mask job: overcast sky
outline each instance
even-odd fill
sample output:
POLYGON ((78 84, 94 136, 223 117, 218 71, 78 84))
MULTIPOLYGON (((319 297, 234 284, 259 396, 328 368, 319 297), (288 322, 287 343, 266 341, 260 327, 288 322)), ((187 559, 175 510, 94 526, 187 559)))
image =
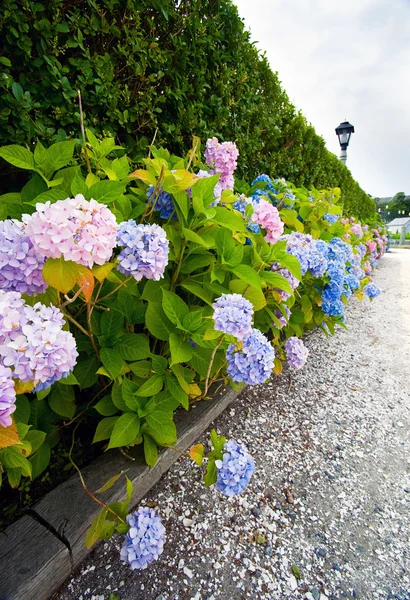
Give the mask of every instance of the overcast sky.
POLYGON ((347 164, 356 180, 370 195, 382 197, 391 196, 400 190, 410 194, 410 0, 234 0, 247 27, 251 32, 252 41, 257 41, 259 48, 266 51, 272 69, 278 72, 281 81, 291 100, 304 114, 326 141, 329 150, 339 155, 339 146, 334 127, 346 119, 356 127, 348 149, 347 164))

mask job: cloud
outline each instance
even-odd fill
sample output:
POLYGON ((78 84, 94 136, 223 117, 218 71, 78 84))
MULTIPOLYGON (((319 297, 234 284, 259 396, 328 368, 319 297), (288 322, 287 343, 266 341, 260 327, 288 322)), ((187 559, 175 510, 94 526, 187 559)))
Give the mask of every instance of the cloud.
POLYGON ((259 48, 266 51, 272 70, 278 71, 279 77, 291 100, 314 126, 317 132, 325 138, 328 149, 339 155, 339 147, 334 128, 343 120, 348 119, 355 127, 348 153, 348 165, 353 175, 364 189, 374 196, 390 196, 401 190, 410 193, 410 115, 409 107, 410 93, 410 3, 406 0, 346 0, 339 2, 332 0, 236 0, 239 11, 259 48))

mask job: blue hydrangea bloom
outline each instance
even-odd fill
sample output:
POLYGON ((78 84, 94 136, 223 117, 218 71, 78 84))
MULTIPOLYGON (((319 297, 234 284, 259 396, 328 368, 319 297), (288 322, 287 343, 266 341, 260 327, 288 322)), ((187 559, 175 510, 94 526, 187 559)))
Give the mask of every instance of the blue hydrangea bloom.
POLYGON ((376 285, 374 283, 370 282, 365 286, 364 291, 367 296, 372 299, 378 296, 381 292, 380 288, 376 285))
POLYGON ((250 198, 248 198, 243 194, 241 194, 236 202, 232 205, 234 209, 239 211, 242 215, 246 216, 246 206, 252 202, 250 198))
MULTIPOLYGON (((175 208, 172 198, 171 194, 161 190, 156 201, 154 210, 159 212, 161 219, 168 219, 173 215, 173 219, 177 219, 175 208)), ((152 205, 155 199, 155 195, 153 196, 154 188, 153 184, 147 187, 146 195, 148 200, 152 205)))
POLYGON ((322 309, 325 314, 329 316, 344 316, 344 311, 345 305, 340 298, 333 300, 323 299, 322 304, 322 309))
POLYGON ((228 364, 227 369, 228 375, 236 382, 243 382, 252 385, 263 383, 270 377, 274 364, 275 352, 269 340, 257 329, 253 329, 251 333, 243 342, 242 349, 238 350, 236 346, 232 344, 228 347, 226 355, 228 364))
POLYGON ((168 263, 169 243, 164 230, 158 224, 141 224, 137 225, 133 219, 119 224, 117 231, 117 242, 118 246, 123 247, 118 257, 119 262, 118 269, 121 273, 133 276, 138 282, 144 277, 158 281, 164 274, 165 269, 168 263))
POLYGON ((349 273, 345 275, 345 282, 350 290, 353 291, 357 290, 360 286, 360 282, 358 277, 353 273, 349 273))
POLYGON ((260 231, 260 226, 256 223, 249 223, 246 228, 247 228, 247 230, 253 233, 258 234, 260 231))
POLYGON ((221 492, 228 497, 239 494, 246 488, 254 471, 255 467, 253 458, 248 452, 245 446, 232 440, 225 443, 224 448, 223 459, 214 462, 218 470, 217 475, 217 480, 215 486, 221 492))
POLYGON ((271 183, 271 178, 266 174, 262 174, 258 176, 252 181, 251 186, 256 185, 256 184, 261 182, 266 183, 271 183))
POLYGON ((215 329, 224 333, 232 335, 241 340, 251 332, 252 328, 252 322, 254 309, 252 304, 240 294, 224 294, 212 304, 214 309, 213 318, 215 322, 215 329))
POLYGON ((339 215, 335 214, 326 213, 323 218, 325 220, 331 224, 333 224, 337 222, 339 218, 339 215))
POLYGON ((165 541, 165 529, 160 518, 153 509, 146 507, 140 507, 137 511, 127 516, 127 521, 130 526, 129 530, 125 537, 124 543, 121 549, 120 556, 123 561, 128 563, 132 570, 137 569, 146 569, 150 563, 157 559, 162 552, 165 541))

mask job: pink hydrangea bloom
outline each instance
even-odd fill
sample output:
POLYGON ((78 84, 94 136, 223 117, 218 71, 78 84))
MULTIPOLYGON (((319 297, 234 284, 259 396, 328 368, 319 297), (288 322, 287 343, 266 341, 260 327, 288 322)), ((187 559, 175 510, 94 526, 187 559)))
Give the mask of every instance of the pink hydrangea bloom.
POLYGON ((281 220, 277 208, 265 200, 261 199, 258 203, 254 203, 254 212, 252 216, 252 220, 266 230, 267 234, 265 237, 266 241, 273 244, 278 241, 284 230, 284 224, 281 220))
POLYGON ((30 237, 38 254, 48 258, 63 258, 91 268, 95 264, 102 265, 110 259, 116 243, 116 236, 117 224, 114 214, 104 205, 99 203, 92 199, 88 202, 82 195, 53 203, 36 204, 36 212, 31 215, 23 215, 23 221, 26 225, 25 234, 30 237))
POLYGON ((234 183, 234 179, 233 174, 236 169, 239 152, 234 142, 226 142, 220 143, 216 137, 206 140, 205 160, 207 164, 211 169, 211 174, 216 174, 220 173, 220 177, 219 184, 221 192, 226 189, 233 189, 234 183))
POLYGON ((367 241, 366 244, 370 253, 374 252, 375 251, 377 246, 376 242, 372 241, 367 241))
POLYGON ((362 237, 363 233, 361 225, 358 223, 356 224, 354 224, 351 228, 351 232, 360 238, 362 237))

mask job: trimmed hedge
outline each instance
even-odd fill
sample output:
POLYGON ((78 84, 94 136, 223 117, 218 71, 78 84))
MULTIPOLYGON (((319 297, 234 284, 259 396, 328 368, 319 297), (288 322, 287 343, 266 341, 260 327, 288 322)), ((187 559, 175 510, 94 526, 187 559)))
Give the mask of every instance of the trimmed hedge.
MULTIPOLYGON (((249 180, 262 171, 292 180, 297 186, 341 187, 345 213, 354 215, 363 220, 373 220, 376 215, 374 202, 357 184, 346 167, 326 149, 324 141, 291 103, 266 58, 255 48, 231 0, 195 0, 176 2, 169 0, 50 0, 44 3, 27 0, 3 0, 0 10, 0 145, 13 143, 28 144, 38 137, 52 142, 79 135, 78 88, 82 92, 86 123, 97 134, 114 134, 121 143, 127 145, 134 159, 143 157, 157 127, 157 141, 177 153, 187 152, 194 134, 204 139, 213 136, 236 141, 241 150, 238 175, 249 180)), ((8 185, 7 191, 13 188, 12 180, 8 185)))

